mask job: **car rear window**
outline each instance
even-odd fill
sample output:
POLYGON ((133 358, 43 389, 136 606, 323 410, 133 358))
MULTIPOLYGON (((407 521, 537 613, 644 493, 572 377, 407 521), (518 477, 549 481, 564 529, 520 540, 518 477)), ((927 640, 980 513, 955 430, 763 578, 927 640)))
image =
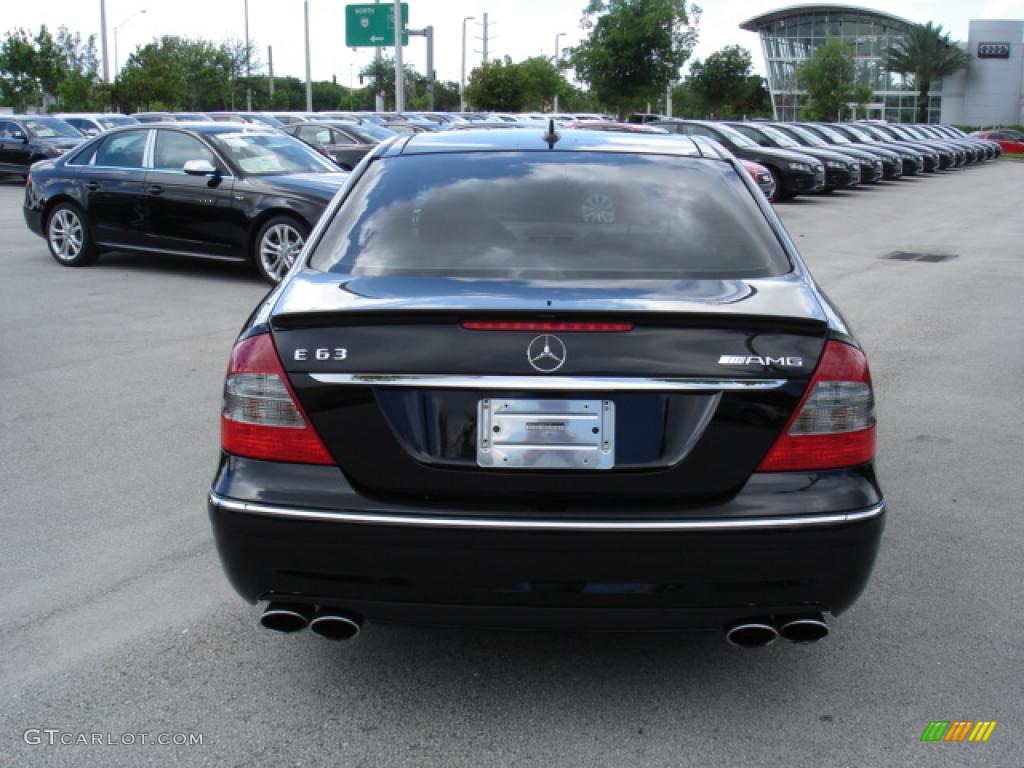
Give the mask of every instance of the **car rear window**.
POLYGON ((346 274, 553 279, 654 279, 756 277, 784 274, 791 269, 788 258, 746 186, 724 161, 621 153, 569 152, 497 152, 400 156, 374 161, 356 184, 313 251, 310 263, 314 269, 346 274))

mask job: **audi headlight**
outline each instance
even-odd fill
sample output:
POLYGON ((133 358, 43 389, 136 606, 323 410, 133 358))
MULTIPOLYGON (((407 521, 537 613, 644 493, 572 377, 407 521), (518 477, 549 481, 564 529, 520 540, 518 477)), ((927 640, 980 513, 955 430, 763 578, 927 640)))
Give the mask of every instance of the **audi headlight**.
POLYGON ((848 170, 848 167, 846 163, 841 161, 835 160, 826 160, 825 165, 829 168, 840 170, 848 170))
POLYGON ((808 173, 813 172, 811 166, 805 163, 799 162, 790 162, 788 166, 790 170, 803 172, 808 173))

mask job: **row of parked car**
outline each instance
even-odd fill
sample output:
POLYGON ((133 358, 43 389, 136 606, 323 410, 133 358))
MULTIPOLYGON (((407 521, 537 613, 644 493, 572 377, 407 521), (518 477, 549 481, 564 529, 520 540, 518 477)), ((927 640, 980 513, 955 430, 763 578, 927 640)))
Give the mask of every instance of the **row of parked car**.
POLYGON ((725 122, 667 119, 632 126, 633 130, 660 130, 714 141, 741 160, 759 165, 760 169, 752 170, 769 200, 790 199, 802 194, 827 193, 864 184, 955 168, 996 158, 1003 150, 997 142, 966 134, 953 126, 894 124, 875 122, 838 123, 792 123, 763 121, 725 122))
MULTIPOLYGON (((409 123, 409 116, 380 113, 299 114, 292 122, 275 126, 256 120, 189 119, 185 114, 148 123, 124 116, 128 123, 103 126, 103 130, 88 138, 67 121, 81 116, 52 117, 6 116, 0 120, 0 147, 20 149, 23 159, 5 170, 26 175, 25 217, 30 229, 46 239, 53 257, 64 266, 86 266, 105 250, 156 252, 252 263, 266 280, 275 284, 288 271, 325 208, 356 165, 383 140, 397 140, 393 126, 409 123)), ((744 122, 735 123, 668 119, 639 125, 599 119, 531 119, 460 115, 445 128, 417 126, 415 133, 468 130, 529 130, 554 142, 568 131, 582 130, 677 135, 704 157, 740 160, 769 201, 957 167, 997 157, 1000 145, 942 126, 744 122)))

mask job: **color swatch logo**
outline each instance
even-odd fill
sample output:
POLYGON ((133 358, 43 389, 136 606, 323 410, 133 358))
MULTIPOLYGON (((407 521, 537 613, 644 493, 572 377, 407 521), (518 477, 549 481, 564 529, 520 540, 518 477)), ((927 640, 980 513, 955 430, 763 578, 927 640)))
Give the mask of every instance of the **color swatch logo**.
POLYGON ((974 742, 984 742, 988 740, 997 724, 997 721, 931 721, 925 729, 920 740, 924 742, 936 742, 940 741, 955 742, 969 741, 974 742))

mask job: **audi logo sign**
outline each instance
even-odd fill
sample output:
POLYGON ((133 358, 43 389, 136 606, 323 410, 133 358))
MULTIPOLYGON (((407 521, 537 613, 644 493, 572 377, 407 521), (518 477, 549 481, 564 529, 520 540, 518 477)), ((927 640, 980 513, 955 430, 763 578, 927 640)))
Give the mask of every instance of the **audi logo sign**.
POLYGON ((1010 58, 1010 43, 1001 43, 983 42, 978 44, 977 49, 977 54, 978 58, 1010 58))

